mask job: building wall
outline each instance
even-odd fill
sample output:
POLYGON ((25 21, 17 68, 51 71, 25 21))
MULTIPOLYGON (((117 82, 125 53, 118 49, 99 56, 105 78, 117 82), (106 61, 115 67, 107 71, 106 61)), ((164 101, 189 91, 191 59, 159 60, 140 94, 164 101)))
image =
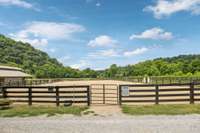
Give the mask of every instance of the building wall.
POLYGON ((0 85, 2 85, 4 81, 4 78, 0 78, 0 85))
POLYGON ((23 80, 23 78, 5 78, 4 82, 22 82, 23 80))
POLYGON ((0 86, 3 85, 21 85, 25 83, 25 78, 23 77, 21 78, 0 78, 0 86))

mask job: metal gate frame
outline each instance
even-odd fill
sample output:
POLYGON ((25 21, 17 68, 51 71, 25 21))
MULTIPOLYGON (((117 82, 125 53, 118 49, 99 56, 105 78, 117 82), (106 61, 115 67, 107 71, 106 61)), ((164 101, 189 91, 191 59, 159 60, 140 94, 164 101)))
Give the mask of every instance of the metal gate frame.
POLYGON ((94 84, 90 85, 90 96, 91 104, 96 105, 119 105, 119 86, 116 84, 94 84), (100 90, 103 92, 99 93, 93 93, 94 90, 100 90), (108 86, 115 86, 116 88, 114 89, 107 87, 108 86), (97 88, 93 87, 93 86, 97 85, 95 86, 101 86, 101 88, 97 88), (106 91, 115 91, 115 93, 110 93, 106 91), (95 98, 100 98, 100 100, 92 100, 95 98), (92 94, 98 94, 101 96, 95 96, 92 94), (114 99, 116 100, 107 100, 110 98, 114 99), (116 95, 114 96, 108 96, 109 94, 112 95, 116 95), (97 102, 101 102, 99 103, 95 103, 95 101, 97 102), (108 103, 110 102, 116 102, 114 103, 108 103))

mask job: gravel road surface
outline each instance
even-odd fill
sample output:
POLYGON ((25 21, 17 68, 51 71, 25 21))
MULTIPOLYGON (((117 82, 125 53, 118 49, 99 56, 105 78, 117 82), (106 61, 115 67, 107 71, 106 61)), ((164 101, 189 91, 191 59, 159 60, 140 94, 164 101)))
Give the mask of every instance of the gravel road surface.
POLYGON ((108 116, 104 117, 100 116, 85 116, 81 117, 69 116, 62 116, 46 117, 42 116, 38 117, 18 118, 0 118, 0 133, 200 133, 200 115, 186 115, 184 116, 108 116))

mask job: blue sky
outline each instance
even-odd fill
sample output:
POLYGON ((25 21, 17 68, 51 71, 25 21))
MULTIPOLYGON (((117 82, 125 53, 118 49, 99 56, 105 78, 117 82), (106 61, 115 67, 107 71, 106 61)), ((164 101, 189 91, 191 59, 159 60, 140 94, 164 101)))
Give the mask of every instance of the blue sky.
POLYGON ((138 62, 159 57, 169 57, 184 54, 200 54, 200 0, 0 0, 0 33, 17 40, 29 43, 36 48, 46 52, 52 57, 56 58, 66 66, 83 69, 89 67, 93 69, 103 69, 108 67, 112 64, 123 66, 130 64, 134 64, 138 62))

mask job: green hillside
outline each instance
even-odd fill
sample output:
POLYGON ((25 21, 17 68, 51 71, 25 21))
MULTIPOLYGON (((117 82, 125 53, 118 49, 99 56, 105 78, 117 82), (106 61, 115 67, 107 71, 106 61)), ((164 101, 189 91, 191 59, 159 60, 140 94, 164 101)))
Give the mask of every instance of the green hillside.
POLYGON ((65 77, 65 71, 67 71, 67 69, 63 67, 64 66, 55 59, 49 57, 46 53, 41 51, 34 48, 29 44, 27 43, 17 42, 13 40, 2 35, 0 35, 0 64, 2 65, 6 65, 19 67, 23 69, 28 73, 35 75, 36 77, 49 78, 54 78, 65 77))
POLYGON ((191 76, 193 75, 200 76, 200 55, 180 55, 180 56, 168 58, 160 58, 152 60, 145 61, 134 65, 130 65, 123 67, 117 67, 116 65, 112 65, 109 69, 106 70, 102 73, 101 74, 102 77, 118 77, 137 76, 146 76, 144 75, 153 76, 191 76))
POLYGON ((6 65, 19 67, 23 69, 28 73, 34 75, 39 78, 94 78, 98 77, 105 78, 113 78, 120 77, 118 78, 133 76, 146 76, 144 75, 153 76, 183 76, 200 75, 200 55, 181 55, 176 57, 166 58, 160 58, 152 60, 145 61, 134 65, 130 65, 123 67, 116 66, 115 64, 111 65, 108 69, 100 71, 95 71, 88 68, 82 71, 73 69, 69 67, 65 67, 55 59, 49 57, 47 53, 41 51, 34 48, 28 43, 17 42, 13 40, 2 35, 0 35, 0 65, 6 65))

